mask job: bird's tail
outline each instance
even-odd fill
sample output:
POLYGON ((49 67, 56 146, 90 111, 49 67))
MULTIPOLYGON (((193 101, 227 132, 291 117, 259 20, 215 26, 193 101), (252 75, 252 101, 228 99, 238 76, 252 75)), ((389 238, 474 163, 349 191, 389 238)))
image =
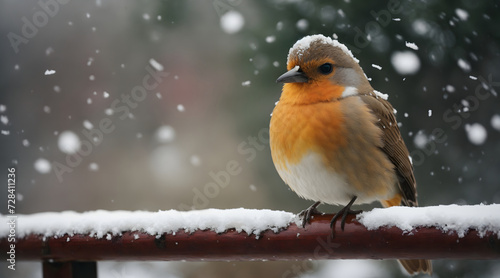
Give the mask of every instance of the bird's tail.
MULTIPOLYGON (((408 260, 398 260, 404 269, 411 275, 415 275, 419 273, 428 273, 430 276, 432 273, 432 264, 430 260, 418 259, 412 259, 408 260)), ((402 204, 402 196, 398 194, 395 198, 388 200, 381 201, 382 205, 385 207, 405 205, 404 202, 402 204)))

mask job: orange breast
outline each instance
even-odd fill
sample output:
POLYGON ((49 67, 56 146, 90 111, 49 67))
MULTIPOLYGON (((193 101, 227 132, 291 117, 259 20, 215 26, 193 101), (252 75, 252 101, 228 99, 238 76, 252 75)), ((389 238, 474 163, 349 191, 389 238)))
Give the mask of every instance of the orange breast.
MULTIPOLYGON (((280 175, 291 188, 301 196, 307 196, 312 200, 322 200, 327 203, 335 203, 339 201, 326 198, 333 194, 330 190, 335 187, 335 194, 348 196, 357 195, 359 203, 368 203, 378 199, 387 200, 393 198, 397 190, 396 184, 397 180, 394 169, 394 165, 380 148, 382 141, 382 130, 376 125, 377 119, 368 107, 359 98, 350 97, 339 100, 326 96, 324 92, 316 94, 314 90, 287 90, 286 84, 282 96, 273 112, 270 128, 270 144, 273 161, 280 175), (311 165, 302 164, 311 152, 323 161, 319 164, 315 163, 314 170, 311 165), (321 175, 333 181, 323 180, 309 184, 304 179, 304 175, 314 179, 314 175, 321 175), (312 103, 311 99, 317 100, 312 103), (309 98, 307 94, 312 94, 309 98)), ((330 90, 330 95, 338 95, 338 90, 330 90)))
POLYGON ((345 120, 340 109, 341 102, 330 100, 340 97, 344 89, 343 87, 330 85, 322 87, 320 83, 315 86, 299 84, 285 84, 282 95, 279 102, 274 109, 270 125, 271 147, 274 164, 286 170, 286 162, 293 164, 300 162, 301 158, 309 151, 314 151, 321 154, 334 153, 336 149, 346 144, 346 139, 341 135, 344 129, 344 124, 345 120))

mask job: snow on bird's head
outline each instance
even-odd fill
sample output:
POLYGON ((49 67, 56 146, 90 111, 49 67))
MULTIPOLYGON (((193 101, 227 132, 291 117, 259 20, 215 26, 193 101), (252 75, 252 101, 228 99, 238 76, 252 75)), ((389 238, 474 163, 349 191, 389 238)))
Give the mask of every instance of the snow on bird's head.
POLYGON ((290 48, 287 60, 288 64, 292 60, 302 60, 307 51, 311 50, 313 51, 317 50, 314 48, 319 48, 323 46, 331 46, 336 49, 340 49, 346 56, 352 58, 353 62, 359 63, 359 60, 355 58, 350 50, 343 44, 329 37, 320 34, 307 36, 299 40, 290 48))

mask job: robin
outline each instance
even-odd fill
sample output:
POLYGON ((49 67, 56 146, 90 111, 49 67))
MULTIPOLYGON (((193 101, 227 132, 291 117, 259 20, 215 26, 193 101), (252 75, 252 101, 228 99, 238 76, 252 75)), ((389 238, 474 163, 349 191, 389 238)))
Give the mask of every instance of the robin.
MULTIPOLYGON (((351 210, 351 205, 380 201, 384 207, 397 206, 417 206, 416 182, 409 153, 401 136, 392 105, 387 100, 387 96, 373 89, 358 62, 346 46, 331 38, 321 35, 305 36, 295 43, 289 52, 287 62, 287 71, 275 81, 284 83, 281 96, 273 111, 270 124, 270 144, 273 162, 281 178, 298 196, 316 202, 301 213, 304 227, 314 213, 319 213, 315 208, 320 204, 345 205, 334 217, 331 222, 333 232, 337 218, 341 217, 341 229, 344 229, 345 219, 348 214, 359 213, 351 210)), ((414 260, 399 260, 403 267, 411 274, 433 272, 430 260, 414 260)))

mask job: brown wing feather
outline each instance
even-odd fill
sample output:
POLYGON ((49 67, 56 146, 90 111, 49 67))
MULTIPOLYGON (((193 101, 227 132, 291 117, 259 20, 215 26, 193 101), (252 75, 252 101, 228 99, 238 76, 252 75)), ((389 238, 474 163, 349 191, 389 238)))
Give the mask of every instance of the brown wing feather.
POLYGON ((379 120, 378 123, 379 127, 383 130, 383 145, 382 150, 386 153, 388 157, 395 166, 396 172, 399 180, 399 184, 403 197, 401 203, 407 206, 418 206, 417 202, 416 183, 411 162, 410 161, 408 150, 401 136, 400 131, 395 116, 393 112, 394 110, 392 106, 388 101, 381 98, 372 93, 372 94, 361 95, 360 97, 367 105, 369 107, 379 120))

